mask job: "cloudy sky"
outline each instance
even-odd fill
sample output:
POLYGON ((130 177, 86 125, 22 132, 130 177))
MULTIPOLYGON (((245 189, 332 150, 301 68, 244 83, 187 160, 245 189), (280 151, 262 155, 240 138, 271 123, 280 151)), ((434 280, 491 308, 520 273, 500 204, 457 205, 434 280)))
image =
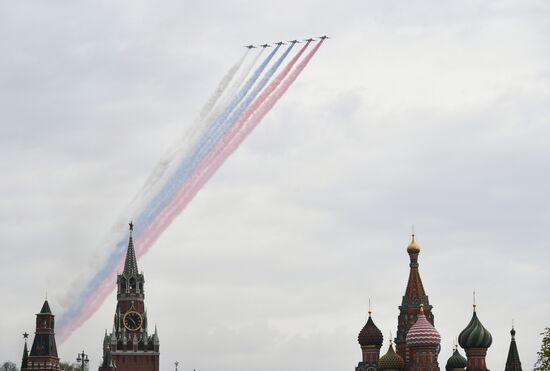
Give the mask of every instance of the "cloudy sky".
MULTIPOLYGON (((0 323, 0 359, 20 362, 23 331, 33 331, 34 317, 47 293, 53 311, 59 316, 67 305, 66 297, 108 252, 101 243, 117 220, 127 218, 127 206, 168 147, 187 129, 224 74, 243 52, 242 45, 323 35, 332 36, 281 101, 138 264, 146 277, 146 300, 150 322, 157 323, 161 342, 161 369, 170 370, 177 359, 181 370, 232 371, 353 370, 362 355, 355 338, 366 320, 368 298, 372 298, 375 323, 387 336, 396 330, 398 309, 408 276, 407 246, 413 223, 421 246, 420 269, 442 339, 441 367, 450 354, 453 340, 471 318, 472 290, 477 291, 478 315, 495 339, 487 357, 489 369, 504 369, 511 323, 515 321, 519 351, 525 368, 530 370, 540 346, 540 332, 548 325, 550 199, 547 194, 550 180, 550 48, 550 4, 546 1, 444 1, 344 0, 327 3, 316 1, 4 1, 0 1, 0 233, 0 288, 3 319, 0 323)), ((90 356, 92 371, 100 363, 103 330, 111 327, 116 302, 114 293, 91 319, 58 349, 62 360, 72 361, 83 348, 90 356)))

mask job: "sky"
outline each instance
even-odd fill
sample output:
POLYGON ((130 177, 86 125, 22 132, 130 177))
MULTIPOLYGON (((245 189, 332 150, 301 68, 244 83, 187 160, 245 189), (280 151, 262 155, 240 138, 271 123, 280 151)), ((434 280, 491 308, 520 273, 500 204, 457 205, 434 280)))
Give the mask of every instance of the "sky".
MULTIPOLYGON (((0 1, 0 228, 0 293, 3 300, 0 327, 0 361, 21 361, 24 331, 33 332, 35 316, 47 294, 53 313, 59 317, 70 302, 70 296, 110 252, 102 242, 113 228, 124 232, 128 206, 170 144, 186 132, 223 75, 243 53, 242 45, 331 35, 291 89, 138 263, 145 276, 148 319, 159 327, 162 370, 170 370, 178 360, 181 370, 214 371, 353 370, 362 356, 356 337, 366 320, 370 297, 375 322, 385 336, 384 354, 390 331, 396 332, 398 309, 409 274, 407 249, 413 224, 420 247, 420 271, 442 339, 441 368, 451 354, 453 340, 471 319, 472 294, 475 290, 479 318, 494 338, 486 359, 490 369, 504 369, 513 320, 523 368, 532 368, 548 318, 550 200, 547 195, 550 160, 550 47, 550 4, 546 1, 348 1, 142 1, 0 1)), ((111 328, 116 301, 114 292, 97 312, 58 349, 62 360, 73 361, 82 349, 89 355, 91 371, 100 365, 104 330, 111 328)))

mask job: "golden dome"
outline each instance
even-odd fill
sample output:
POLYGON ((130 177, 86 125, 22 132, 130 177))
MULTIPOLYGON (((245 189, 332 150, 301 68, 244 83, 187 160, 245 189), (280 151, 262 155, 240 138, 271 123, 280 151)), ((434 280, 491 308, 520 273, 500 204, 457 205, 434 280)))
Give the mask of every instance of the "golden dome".
POLYGON ((420 251, 420 247, 415 240, 415 237, 413 233, 411 243, 408 245, 407 250, 408 253, 419 253, 420 251))

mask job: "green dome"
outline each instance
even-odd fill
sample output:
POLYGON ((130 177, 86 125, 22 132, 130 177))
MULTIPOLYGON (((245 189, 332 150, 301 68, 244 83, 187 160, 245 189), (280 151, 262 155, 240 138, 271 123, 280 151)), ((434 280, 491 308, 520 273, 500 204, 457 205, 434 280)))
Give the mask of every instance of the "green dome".
POLYGON ((467 359, 462 356, 458 351, 459 350, 455 348, 453 354, 448 360, 445 368, 448 371, 455 369, 465 369, 467 365, 467 359))
POLYGON ((478 318, 474 307, 474 312, 472 318, 470 322, 464 330, 460 333, 458 341, 461 347, 465 349, 474 348, 489 348, 492 343, 492 337, 490 333, 481 323, 478 318))
POLYGON ((379 359, 378 364, 378 368, 381 370, 398 370, 404 368, 404 361, 394 350, 391 341, 389 348, 386 354, 379 359))

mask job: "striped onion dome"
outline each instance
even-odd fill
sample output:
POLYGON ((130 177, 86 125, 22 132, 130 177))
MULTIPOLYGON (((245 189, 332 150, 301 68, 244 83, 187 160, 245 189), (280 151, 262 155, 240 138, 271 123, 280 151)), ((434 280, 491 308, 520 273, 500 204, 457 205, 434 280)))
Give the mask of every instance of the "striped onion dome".
POLYGON ((394 350, 390 339, 390 345, 388 350, 386 354, 381 357, 378 362, 378 370, 399 370, 404 368, 405 363, 402 357, 397 354, 394 350))
POLYGON ((360 332, 358 336, 358 341, 361 346, 366 346, 373 345, 381 347, 383 342, 383 336, 381 332, 372 320, 370 310, 369 313, 369 317, 367 322, 360 332))
POLYGON ((467 364, 467 359, 461 355, 456 347, 455 347, 454 351, 452 355, 448 360, 445 367, 447 371, 460 369, 463 370, 466 368, 467 364))
POLYGON ((423 305, 421 305, 420 312, 416 322, 409 330, 406 337, 406 342, 408 346, 438 345, 441 341, 440 335, 431 323, 425 317, 423 309, 423 305))
POLYGON ((465 349, 476 348, 489 348, 492 343, 492 336, 488 330, 482 325, 477 316, 474 305, 474 310, 472 318, 470 322, 464 330, 460 334, 458 340, 461 347, 465 349))

